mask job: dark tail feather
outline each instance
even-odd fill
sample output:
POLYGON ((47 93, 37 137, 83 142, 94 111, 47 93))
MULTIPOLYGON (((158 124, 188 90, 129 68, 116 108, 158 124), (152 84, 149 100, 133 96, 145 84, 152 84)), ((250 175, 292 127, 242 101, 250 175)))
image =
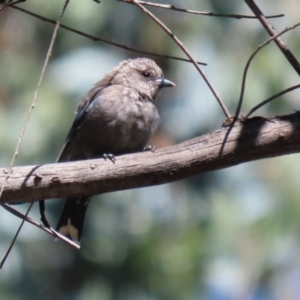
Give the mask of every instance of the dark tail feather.
POLYGON ((62 214, 57 226, 56 230, 63 235, 74 241, 79 243, 81 239, 83 230, 85 216, 86 212, 90 199, 90 197, 75 197, 71 198, 67 198, 62 214))

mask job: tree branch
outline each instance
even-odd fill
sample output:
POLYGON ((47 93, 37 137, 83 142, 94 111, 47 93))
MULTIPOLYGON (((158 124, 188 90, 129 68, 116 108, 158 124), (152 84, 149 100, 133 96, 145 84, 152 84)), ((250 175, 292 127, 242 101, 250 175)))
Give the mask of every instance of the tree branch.
MULTIPOLYGON (((215 17, 225 17, 239 19, 257 19, 257 17, 256 16, 252 16, 239 14, 228 14, 214 13, 210 11, 205 12, 181 8, 174 6, 175 5, 153 3, 145 1, 137 1, 142 5, 155 7, 163 9, 171 10, 193 14, 206 16, 215 17)), ((274 15, 266 16, 266 18, 275 18, 284 17, 284 14, 277 14, 279 15, 274 15)), ((131 0, 118 0, 116 1, 132 4, 131 0)))
MULTIPOLYGON (((256 4, 254 0, 244 0, 249 7, 257 17, 269 35, 272 37, 277 35, 277 33, 266 17, 260 9, 256 4)), ((289 62, 294 69, 297 73, 299 76, 300 74, 300 64, 296 57, 295 56, 287 46, 281 39, 280 37, 276 37, 274 40, 275 43, 289 62)))
MULTIPOLYGON (((158 150, 154 153, 148 152, 121 156, 117 157, 116 163, 106 162, 102 159, 65 163, 20 167, 14 168, 4 190, 0 201, 8 203, 37 201, 43 199, 68 196, 89 195, 166 183, 190 177, 197 174, 220 169, 259 159, 295 153, 300 151, 300 112, 290 115, 268 119, 257 117, 247 120, 242 123, 236 122, 228 137, 225 137, 229 128, 222 128, 212 133, 204 135, 180 144, 158 150), (220 148, 224 148, 221 155, 220 148)), ((6 169, 0 169, 0 187, 4 182, 6 169)))

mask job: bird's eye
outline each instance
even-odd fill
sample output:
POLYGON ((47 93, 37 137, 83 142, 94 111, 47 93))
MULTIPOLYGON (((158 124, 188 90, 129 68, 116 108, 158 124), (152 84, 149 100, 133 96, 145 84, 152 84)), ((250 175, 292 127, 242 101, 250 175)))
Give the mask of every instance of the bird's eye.
POLYGON ((142 75, 145 77, 150 77, 150 73, 145 71, 141 73, 143 74, 142 75))

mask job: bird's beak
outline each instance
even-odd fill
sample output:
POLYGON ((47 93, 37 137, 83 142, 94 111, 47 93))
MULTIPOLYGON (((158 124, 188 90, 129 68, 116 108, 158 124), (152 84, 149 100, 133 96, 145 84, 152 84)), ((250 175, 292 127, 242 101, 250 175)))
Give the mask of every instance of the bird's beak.
POLYGON ((155 82, 160 88, 168 87, 172 87, 176 86, 173 82, 165 78, 158 78, 160 79, 156 79, 155 82))

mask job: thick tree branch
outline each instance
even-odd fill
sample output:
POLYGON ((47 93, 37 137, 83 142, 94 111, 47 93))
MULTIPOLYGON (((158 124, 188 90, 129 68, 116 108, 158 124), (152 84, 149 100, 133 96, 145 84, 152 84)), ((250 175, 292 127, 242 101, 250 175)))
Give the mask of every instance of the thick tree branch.
MULTIPOLYGON (((57 197, 95 194, 159 184, 166 183, 186 178, 197 174, 220 169, 259 159, 295 153, 300 151, 300 113, 269 119, 256 117, 241 123, 236 122, 227 138, 226 134, 229 128, 223 128, 211 133, 188 141, 181 144, 157 150, 155 153, 147 152, 117 157, 116 164, 102 159, 67 163, 20 167, 14 168, 3 192, 1 202, 13 203, 22 201, 28 202, 57 197), (219 149, 223 149, 221 154, 219 149)), ((6 169, 0 169, 0 186, 4 183, 6 169)))

